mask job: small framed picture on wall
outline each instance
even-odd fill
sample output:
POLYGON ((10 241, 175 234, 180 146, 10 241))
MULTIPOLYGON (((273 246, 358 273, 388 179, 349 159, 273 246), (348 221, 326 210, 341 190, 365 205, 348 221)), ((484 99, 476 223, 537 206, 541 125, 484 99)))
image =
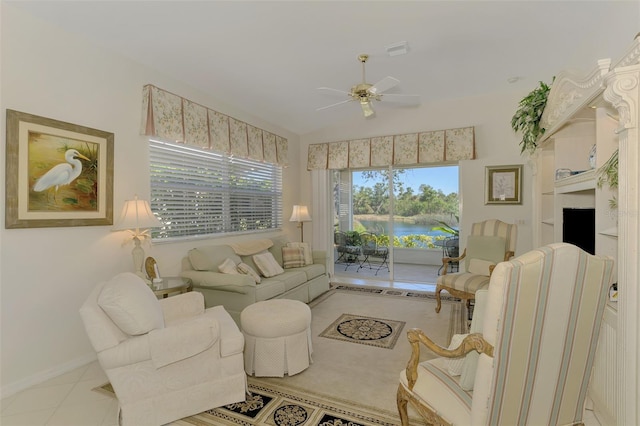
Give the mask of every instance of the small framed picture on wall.
POLYGON ((522 190, 522 173, 523 165, 492 166, 486 166, 485 197, 485 204, 521 204, 522 200, 521 196, 522 190))

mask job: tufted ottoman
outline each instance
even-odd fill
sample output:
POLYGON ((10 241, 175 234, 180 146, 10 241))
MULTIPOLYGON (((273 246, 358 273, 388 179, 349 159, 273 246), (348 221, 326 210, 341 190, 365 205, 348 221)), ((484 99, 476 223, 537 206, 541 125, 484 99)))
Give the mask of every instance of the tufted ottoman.
POLYGON ((282 377, 286 374, 291 375, 299 373, 307 368, 311 361, 312 346, 310 325, 311 321, 311 310, 305 303, 295 300, 279 299, 257 302, 245 308, 241 313, 241 326, 245 339, 244 361, 246 374, 250 375, 272 377, 282 377))

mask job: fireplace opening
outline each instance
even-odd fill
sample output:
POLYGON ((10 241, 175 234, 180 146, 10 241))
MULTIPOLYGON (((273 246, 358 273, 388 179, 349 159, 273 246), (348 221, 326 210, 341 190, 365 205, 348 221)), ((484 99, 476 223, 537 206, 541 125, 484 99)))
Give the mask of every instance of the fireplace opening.
POLYGON ((591 254, 595 254, 595 208, 563 208, 563 242, 571 243, 591 254))

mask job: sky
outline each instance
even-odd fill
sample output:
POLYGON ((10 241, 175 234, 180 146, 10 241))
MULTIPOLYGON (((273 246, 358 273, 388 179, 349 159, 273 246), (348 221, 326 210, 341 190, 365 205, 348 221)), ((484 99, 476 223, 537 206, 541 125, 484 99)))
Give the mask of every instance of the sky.
MULTIPOLYGON (((436 189, 440 189, 444 194, 448 194, 459 191, 458 182, 458 166, 447 166, 445 167, 411 168, 405 170, 402 176, 406 186, 413 187, 414 193, 418 193, 420 184, 426 184, 436 189)), ((353 176, 354 177, 353 184, 360 186, 372 186, 372 182, 361 179, 360 173, 354 173, 353 176)))

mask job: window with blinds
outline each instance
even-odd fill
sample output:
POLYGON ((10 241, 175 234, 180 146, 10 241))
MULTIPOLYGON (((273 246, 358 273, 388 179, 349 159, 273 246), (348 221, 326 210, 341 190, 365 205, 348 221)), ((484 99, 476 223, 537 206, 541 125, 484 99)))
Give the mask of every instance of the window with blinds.
POLYGON ((150 140, 150 158, 151 208, 163 223, 164 227, 151 230, 153 239, 160 240, 275 229, 282 227, 282 168, 276 165, 238 158, 185 145, 150 140))

